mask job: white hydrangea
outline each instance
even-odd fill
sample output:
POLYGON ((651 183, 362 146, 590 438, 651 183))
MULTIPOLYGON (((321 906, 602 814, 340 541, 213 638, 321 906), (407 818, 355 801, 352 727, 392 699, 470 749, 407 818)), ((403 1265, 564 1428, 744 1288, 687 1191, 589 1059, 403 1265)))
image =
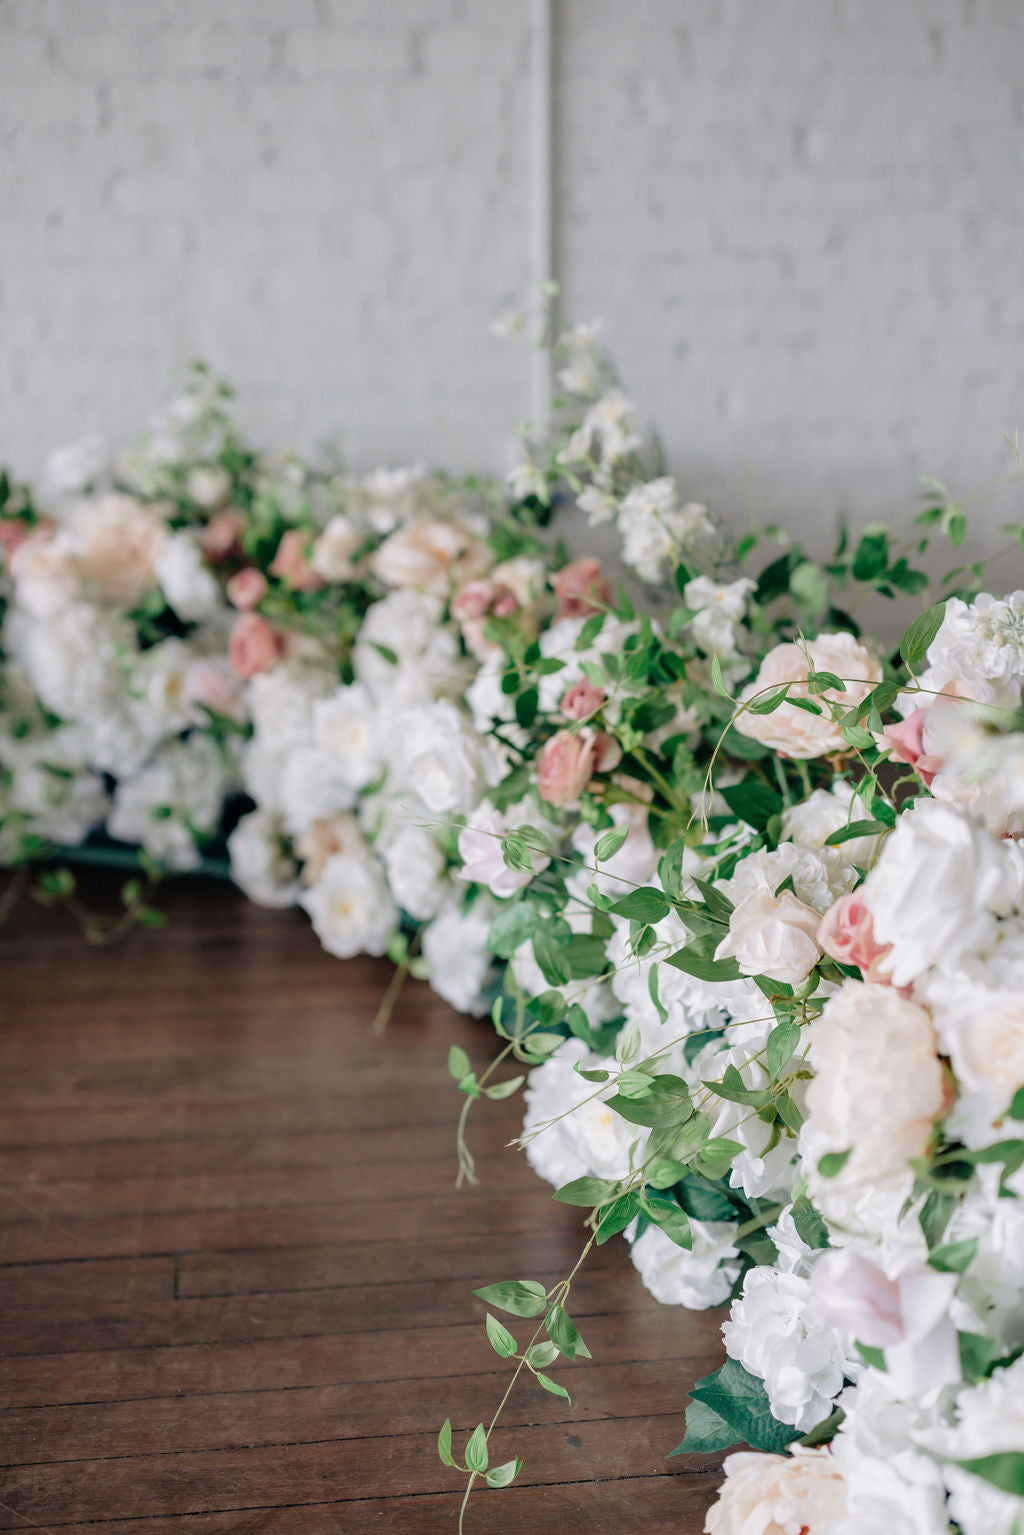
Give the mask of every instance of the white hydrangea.
MULTIPOLYGON (((788 1193, 795 1181, 796 1141, 786 1133, 779 1135, 745 1105, 716 1097, 705 1107, 711 1118, 709 1135, 737 1141, 744 1148, 733 1160, 728 1181, 750 1198, 788 1193)), ((765 1067, 751 1054, 760 1047, 730 1043, 724 1045, 709 1045, 697 1058, 696 1064, 702 1081, 720 1081, 730 1065, 737 1070, 746 1087, 756 1090, 766 1087, 770 1081, 765 1067)))
POLYGON ((557 1048, 544 1064, 531 1070, 525 1094, 523 1130, 527 1158, 536 1173, 557 1188, 581 1176, 620 1179, 630 1171, 630 1148, 637 1143, 635 1161, 638 1166, 650 1131, 627 1123, 603 1101, 615 1093, 614 1079, 603 1087, 588 1082, 573 1069, 578 1062, 584 1069, 606 1069, 615 1064, 591 1053, 582 1041, 572 1038, 557 1048))
POLYGON ((852 889, 858 878, 852 864, 842 857, 831 858, 826 851, 792 841, 783 841, 774 849, 754 852, 740 861, 732 877, 719 883, 717 888, 736 906, 762 888, 774 892, 788 879, 792 880, 794 893, 799 901, 823 914, 839 896, 852 889))
POLYGON ((857 1385, 844 1389, 837 1400, 846 1415, 832 1444, 832 1456, 846 1483, 848 1518, 834 1526, 829 1535, 946 1535, 950 1528, 940 1465, 920 1447, 940 1421, 936 1392, 910 1400, 902 1399, 885 1373, 872 1369, 862 1371, 857 1385))
POLYGON ((793 1273, 783 1273, 771 1267, 755 1267, 746 1274, 742 1292, 722 1330, 727 1352, 751 1373, 763 1378, 773 1414, 778 1420, 805 1432, 827 1417, 844 1380, 850 1341, 824 1324, 816 1312, 808 1281, 793 1273))
POLYGON ((737 1227, 730 1222, 702 1221, 690 1217, 692 1250, 682 1249, 655 1225, 650 1225, 631 1246, 631 1258, 646 1288, 660 1303, 680 1305, 692 1310, 702 1310, 721 1305, 727 1300, 739 1274, 741 1263, 739 1251, 729 1243, 737 1227))
POLYGON ((142 845, 151 856, 171 868, 186 869, 195 868, 201 859, 197 838, 212 834, 218 827, 226 794, 234 787, 235 776, 217 745, 208 737, 195 733, 186 740, 166 742, 139 771, 118 781, 108 825, 112 838, 142 845))
POLYGON ((867 817, 849 782, 837 781, 830 790, 815 789, 809 797, 785 809, 782 814, 782 836, 798 847, 815 851, 825 862, 829 887, 843 893, 849 889, 847 869, 855 865, 863 869, 871 868, 879 846, 879 836, 854 837, 834 847, 827 846, 827 839, 846 825, 867 817))
POLYGON ((1015 1535, 1024 1521, 1024 1497, 1006 1493, 974 1474, 949 1463, 955 1460, 977 1459, 1005 1451, 1021 1453, 1024 1442, 1024 1359, 1019 1359, 976 1385, 963 1388, 956 1398, 956 1426, 950 1431, 935 1435, 935 1448, 942 1453, 945 1463, 944 1472, 950 1495, 950 1510, 964 1535, 1015 1535))
POLYGON ((393 723, 402 780, 429 811, 436 815, 450 815, 470 812, 479 803, 485 790, 499 779, 500 765, 489 741, 474 730, 468 718, 448 699, 406 709, 393 723))
POLYGON ((389 708, 418 705, 429 699, 460 697, 472 674, 472 664, 460 654, 458 635, 444 623, 443 599, 429 593, 406 588, 393 591, 370 607, 364 619, 354 648, 353 663, 357 680, 363 683, 377 703, 386 701, 389 708))
POLYGON ((755 583, 745 576, 727 584, 718 583, 707 576, 697 576, 687 583, 682 596, 687 607, 696 610, 689 627, 696 643, 708 654, 717 654, 723 659, 731 659, 739 656, 738 629, 745 615, 748 597, 755 587, 755 583))
POLYGON ((948 689, 985 703, 1013 709, 1020 704, 1024 675, 1024 591, 1018 590, 1001 599, 983 592, 970 605, 957 598, 948 599, 942 624, 927 653, 927 667, 918 680, 925 694, 904 693, 899 705, 907 712, 932 702, 934 695, 948 689))

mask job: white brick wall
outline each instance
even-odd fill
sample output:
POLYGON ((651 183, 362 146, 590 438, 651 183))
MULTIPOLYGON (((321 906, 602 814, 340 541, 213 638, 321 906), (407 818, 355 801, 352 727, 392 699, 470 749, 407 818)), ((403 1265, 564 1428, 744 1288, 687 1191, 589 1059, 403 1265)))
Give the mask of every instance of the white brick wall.
MULTIPOLYGON (((489 339, 488 319, 520 292, 525 276, 527 0, 0 0, 0 457, 31 473, 48 447, 94 425, 124 437, 188 357, 202 352, 236 382, 254 427, 272 442, 340 441, 358 465, 423 456, 459 467, 500 467, 526 403, 526 359, 489 339)), ((750 508, 813 528, 842 508, 860 519, 906 503, 922 470, 967 488, 1009 467, 1001 435, 1024 422, 1024 288, 1019 281, 1024 155, 1024 7, 1007 0, 558 0, 559 246, 568 312, 603 315, 630 389, 658 427, 685 486, 742 522, 750 508)))

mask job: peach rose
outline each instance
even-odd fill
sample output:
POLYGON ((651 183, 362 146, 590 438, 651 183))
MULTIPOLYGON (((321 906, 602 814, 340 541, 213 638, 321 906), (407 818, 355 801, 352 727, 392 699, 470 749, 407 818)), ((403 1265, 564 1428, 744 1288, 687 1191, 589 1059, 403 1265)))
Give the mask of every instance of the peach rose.
POLYGON ((551 576, 551 584, 559 600, 558 618, 585 617, 601 610, 611 603, 611 590, 601 571, 600 561, 595 556, 581 556, 551 576))
POLYGON ((230 637, 228 654, 231 665, 239 677, 246 679, 273 669, 283 652, 283 641, 281 635, 260 615, 250 612, 241 615, 236 622, 230 637))
POLYGON ((586 719, 597 711, 603 704, 606 698, 605 691, 586 679, 581 679, 567 690, 561 701, 560 710, 564 717, 573 720, 586 719))
POLYGON ((741 713, 735 721, 736 730, 789 758, 806 759, 848 749, 839 726, 832 718, 829 703, 839 703, 845 711, 856 707, 884 677, 880 660, 849 633, 824 633, 806 644, 784 643, 773 648, 763 660, 757 678, 741 693, 741 702, 748 702, 768 689, 790 683, 787 700, 768 714, 741 713), (833 673, 846 685, 843 693, 831 689, 811 700, 823 712, 811 714, 789 702, 789 698, 809 699, 806 679, 811 671, 833 673))
POLYGON ((89 505, 75 525, 72 534, 72 559, 77 576, 109 600, 129 606, 137 602, 147 590, 156 584, 155 563, 167 536, 166 526, 153 510, 127 495, 113 493, 89 505))
POLYGON ((340 514, 331 518, 315 542, 310 560, 311 568, 327 582, 341 582, 350 580, 355 574, 353 557, 364 541, 364 535, 350 519, 340 514))
POLYGON ((550 803, 561 806, 575 803, 586 788, 595 772, 611 770, 621 759, 621 750, 614 738, 605 733, 584 730, 576 734, 561 730, 547 741, 541 756, 538 772, 538 793, 550 803))
POLYGON ((490 564, 491 556, 485 545, 466 529, 452 522, 430 520, 405 526, 393 533, 380 545, 370 561, 374 574, 389 587, 409 587, 446 597, 453 584, 463 583, 484 574, 490 564))
POLYGON ((307 535, 299 529, 289 529, 282 537, 274 558, 269 568, 271 574, 282 581, 294 591, 309 592, 318 590, 325 584, 323 578, 312 567, 307 551, 307 535))
POLYGON ((717 1501, 708 1512, 704 1528, 709 1535, 820 1535, 847 1515, 845 1483, 829 1449, 797 1448, 786 1456, 742 1451, 728 1456, 723 1465, 725 1476, 717 1501))
POLYGON ((362 860, 368 857, 369 847, 355 817, 351 812, 344 811, 316 821, 296 840, 296 851, 303 861, 302 878, 307 885, 315 885, 319 880, 329 859, 339 854, 362 860))
POLYGON ((240 540, 247 524, 246 516, 238 509, 230 509, 221 512, 212 518, 202 534, 202 548, 208 559, 214 562, 220 562, 239 557, 242 553, 240 540))
POLYGON ((226 586, 226 594, 230 603, 241 612, 249 612, 256 608, 267 592, 268 584, 265 575, 254 567, 246 567, 231 577, 226 586))
POLYGON ((873 917, 859 890, 842 895, 823 916, 817 931, 817 941, 824 953, 841 964, 856 966, 868 980, 886 983, 889 977, 876 973, 877 961, 889 952, 889 945, 880 944, 874 936, 873 917))

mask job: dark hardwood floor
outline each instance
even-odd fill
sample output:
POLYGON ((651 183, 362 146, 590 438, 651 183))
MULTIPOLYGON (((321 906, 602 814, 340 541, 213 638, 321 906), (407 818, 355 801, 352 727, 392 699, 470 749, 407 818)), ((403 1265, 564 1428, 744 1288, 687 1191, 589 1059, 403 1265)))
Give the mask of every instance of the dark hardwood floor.
MULTIPOLYGON (((470 1130, 482 1186, 455 1191, 454 1126, 461 1101, 444 1066, 452 1042, 482 1063, 494 1049, 489 1027, 456 1016, 421 983, 406 986, 385 1038, 371 1038, 370 1023, 391 970, 384 961, 339 961, 324 955, 301 914, 262 911, 223 887, 187 882, 164 892, 168 924, 109 949, 90 949, 66 914, 22 904, 0 932, 0 1420, 0 1530, 59 1530, 64 1535, 362 1535, 454 1535, 462 1481, 437 1460, 436 1430, 450 1414, 459 1444, 479 1419, 489 1420, 508 1378, 486 1341, 475 1286, 511 1277, 559 1278, 581 1246, 580 1213, 556 1204, 507 1141, 518 1127, 519 1099, 475 1107, 470 1130)), ((498 1460, 522 1453, 526 1464, 514 1488, 482 1491, 471 1506, 466 1531, 519 1535, 696 1535, 715 1489, 714 1461, 664 1459, 682 1436, 686 1386, 719 1362, 719 1319, 654 1304, 616 1239, 595 1253, 575 1285, 572 1308, 595 1359, 554 1371, 572 1389, 572 1406, 521 1383, 494 1438, 498 1460)))

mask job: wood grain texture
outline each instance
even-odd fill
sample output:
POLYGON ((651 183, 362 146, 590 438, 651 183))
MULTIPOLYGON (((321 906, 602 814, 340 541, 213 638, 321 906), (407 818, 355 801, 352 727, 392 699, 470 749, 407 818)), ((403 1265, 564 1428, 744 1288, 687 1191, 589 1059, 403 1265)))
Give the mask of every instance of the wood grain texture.
MULTIPOLYGON (((557 1204, 506 1143, 519 1126, 516 1100, 475 1108, 470 1125, 482 1186, 454 1190, 454 1124, 460 1102, 444 1066, 452 1042, 481 1064, 494 1046, 488 1028, 457 1016, 420 983, 407 986, 385 1039, 373 1040, 369 1026, 389 972, 384 962, 331 960, 297 914, 260 911, 229 890, 186 882, 166 894, 170 924, 110 950, 90 950, 64 915, 23 906, 1 932, 5 1010, 0 1036, 0 1454, 0 1530, 59 1530, 64 1535, 359 1535, 454 1535, 461 1481, 436 1459, 436 1428, 450 1414, 458 1440, 495 1407, 507 1381, 485 1339, 473 1287, 514 1276, 554 1279, 571 1267, 583 1239, 579 1212, 557 1204)), ((720 1359, 719 1318, 655 1305, 634 1275, 621 1242, 595 1251, 574 1288, 573 1308, 595 1359, 558 1371, 573 1394, 572 1406, 524 1384, 513 1394, 492 1450, 498 1460, 520 1452, 526 1463, 516 1487, 478 1496, 466 1532, 543 1535, 697 1534, 715 1490, 715 1459, 665 1460, 682 1435, 686 1386, 720 1359)))

